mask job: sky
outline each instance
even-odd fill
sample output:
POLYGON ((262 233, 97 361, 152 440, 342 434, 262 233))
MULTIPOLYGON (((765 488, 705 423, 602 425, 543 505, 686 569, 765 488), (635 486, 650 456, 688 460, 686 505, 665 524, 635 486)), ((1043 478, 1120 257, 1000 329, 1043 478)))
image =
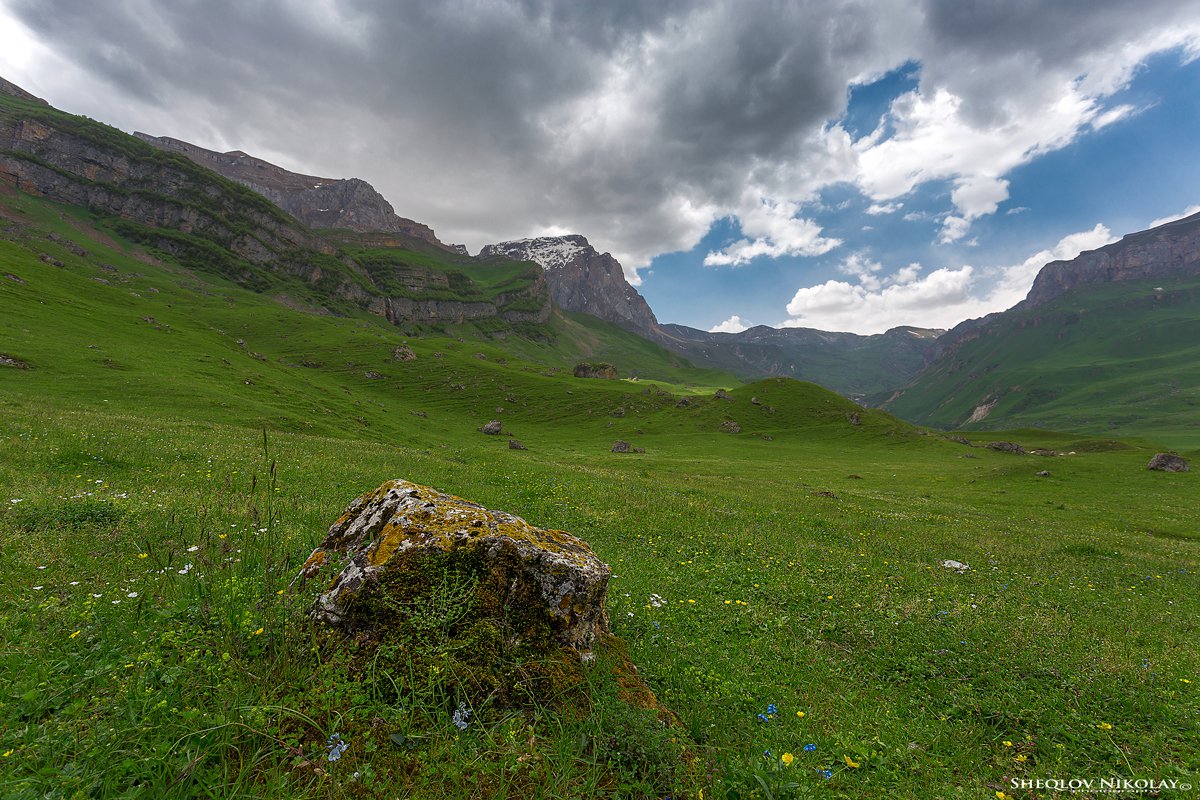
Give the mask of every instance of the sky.
POLYGON ((733 332, 759 324, 877 333, 900 324, 939 329, 1011 306, 1023 297, 1040 267, 1200 207, 1200 4, 1166 0, 608 0, 599 4, 572 0, 206 0, 202 3, 149 0, 0 0, 0 75, 62 108, 127 130, 172 136, 220 151, 239 149, 304 174, 369 180, 403 216, 431 225, 442 240, 470 247, 538 235, 584 234, 597 249, 614 255, 662 321, 733 332))

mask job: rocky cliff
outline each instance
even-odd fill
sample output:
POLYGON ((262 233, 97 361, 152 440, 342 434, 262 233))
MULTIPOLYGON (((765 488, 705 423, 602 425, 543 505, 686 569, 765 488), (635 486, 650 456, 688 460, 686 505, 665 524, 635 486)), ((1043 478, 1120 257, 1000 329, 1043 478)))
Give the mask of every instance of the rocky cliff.
POLYGON ((543 268, 553 301, 563 309, 590 314, 638 334, 653 337, 658 327, 657 320, 644 298, 627 282, 621 264, 609 254, 597 252, 583 235, 543 237, 487 245, 480 252, 481 257, 499 256, 536 263, 543 268))
POLYGON ((396 215, 392 206, 367 182, 357 178, 341 179, 325 178, 295 173, 240 151, 218 153, 175 138, 135 132, 134 136, 158 148, 183 155, 200 165, 257 192, 311 228, 345 228, 362 232, 391 232, 422 240, 439 248, 460 252, 456 247, 443 244, 428 226, 396 215))
POLYGON ((1028 295, 1014 310, 1037 308, 1080 285, 1149 279, 1170 276, 1200 275, 1200 213, 1147 230, 1126 235, 1119 241, 1093 251, 1086 251, 1070 261, 1057 261, 1049 263, 1039 272, 1028 295))
MULTIPOLYGON (((549 290, 539 269, 511 276, 502 282, 473 279, 459 251, 396 231, 364 235, 344 231, 336 237, 314 232, 259 193, 200 164, 181 153, 156 146, 105 125, 54 109, 13 84, 0 80, 0 180, 20 191, 91 209, 122 236, 169 255, 190 269, 218 274, 253 290, 298 300, 305 307, 349 313, 361 308, 386 316, 391 322, 442 325, 497 318, 509 323, 544 322, 550 314, 549 290)), ((350 195, 370 187, 341 182, 350 195)))

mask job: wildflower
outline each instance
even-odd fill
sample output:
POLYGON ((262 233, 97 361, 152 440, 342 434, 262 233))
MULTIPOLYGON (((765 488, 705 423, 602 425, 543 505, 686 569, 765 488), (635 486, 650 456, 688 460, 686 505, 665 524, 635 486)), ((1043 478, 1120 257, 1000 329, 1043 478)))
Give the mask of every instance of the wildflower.
POLYGON ((1002 791, 997 790, 995 793, 997 800, 1009 800, 1009 796, 1002 791))
POLYGON ((769 721, 769 717, 765 714, 759 712, 756 716, 760 721, 765 723, 769 721))
POLYGON ((861 763, 853 760, 851 758, 849 755, 844 755, 844 760, 848 767, 853 769, 857 769, 861 767, 861 763))
POLYGON ((469 725, 469 721, 473 713, 469 708, 467 708, 465 703, 460 703, 455 712, 452 719, 452 724, 461 731, 466 729, 469 725))
POLYGON ((818 770, 818 774, 820 774, 823 778, 828 780, 832 778, 832 771, 828 769, 823 770, 818 770))
POLYGON ((42 585, 37 585, 32 587, 32 590, 38 591, 43 589, 45 587, 42 585))
POLYGON ((340 759, 349 746, 338 733, 334 733, 329 738, 326 745, 328 750, 327 759, 332 762, 340 759))
POLYGON ((76 631, 71 634, 70 634, 69 638, 71 639, 75 639, 76 638, 81 634, 81 630, 76 630, 76 631))
POLYGON ((264 629, 265 628, 261 627, 254 631, 252 635, 261 635, 264 631, 264 629))
POLYGON ((1182 678, 1179 681, 1189 685, 1192 681, 1190 679, 1182 678))
POLYGON ((142 552, 141 552, 137 554, 137 558, 142 559, 144 559, 148 557, 148 553, 142 552))
POLYGON ((187 548, 187 552, 195 552, 199 549, 199 545, 194 545, 187 548))
POLYGON ((3 757, 7 758, 11 756, 15 751, 13 749, 9 749, 3 753, 3 757))
POLYGON ((1112 729, 1114 727, 1110 723, 1104 722, 1100 722, 1097 727, 1103 730, 1107 731, 1112 729))
POLYGON ((218 533, 218 538, 222 540, 226 539, 227 538, 227 534, 223 533, 219 534, 218 533))
POLYGON ((776 704, 769 704, 766 713, 769 715, 776 715, 778 710, 776 704))
POLYGON ((796 714, 797 718, 802 718, 806 716, 805 712, 803 711, 797 711, 796 714))
POLYGON ((1016 762, 1023 763, 1027 760, 1027 756, 1023 754, 1018 754, 1015 758, 1016 762))
POLYGON ((785 752, 781 757, 782 764, 786 767, 790 767, 794 760, 794 756, 789 752, 785 752))
POLYGON ((812 752, 816 750, 816 745, 813 743, 809 743, 804 746, 804 752, 812 752))
POLYGON ((127 593, 127 597, 132 599, 138 597, 139 593, 135 591, 134 591, 127 593))
POLYGON ((1009 747, 1009 748, 1013 747, 1013 743, 1008 740, 1006 740, 1002 743, 1004 747, 1009 747))
POLYGON ((283 595, 285 591, 284 589, 281 589, 277 591, 277 595, 283 595))

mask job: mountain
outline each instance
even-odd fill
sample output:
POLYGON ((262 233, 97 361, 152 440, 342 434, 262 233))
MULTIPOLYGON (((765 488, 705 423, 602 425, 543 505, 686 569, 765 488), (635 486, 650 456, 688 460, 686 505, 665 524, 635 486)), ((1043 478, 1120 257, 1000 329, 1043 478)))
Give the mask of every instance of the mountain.
POLYGON ((711 333, 681 325, 667 324, 660 326, 661 336, 658 340, 670 349, 688 357, 696 365, 723 369, 743 377, 786 376, 817 383, 859 401, 875 393, 891 390, 912 378, 933 360, 941 331, 900 326, 881 334, 867 336, 802 328, 776 328, 757 326, 738 333, 711 333))
POLYGON ((654 314, 641 294, 626 280, 622 266, 610 253, 598 253, 582 235, 556 236, 503 242, 482 247, 480 257, 501 257, 536 263, 544 269, 554 303, 565 310, 590 314, 628 330, 652 338, 658 324, 654 314))
POLYGON ((26 193, 89 209, 121 236, 193 270, 216 274, 275 299, 320 313, 345 315, 365 310, 407 327, 471 324, 491 332, 512 331, 514 326, 543 324, 551 317, 550 293, 540 270, 498 259, 470 259, 435 241, 398 231, 361 233, 351 230, 315 231, 260 194, 180 154, 148 143, 99 122, 61 112, 7 82, 0 84, 0 181, 26 193))
POLYGON ((1007 311, 961 324, 938 340, 939 357, 900 392, 881 405, 909 421, 945 428, 975 429, 1023 426, 1082 431, 1115 436, 1150 435, 1179 444, 1200 443, 1200 214, 1134 234, 1069 261, 1052 262, 1042 269, 1025 299, 1007 311))
POLYGON ((361 232, 391 232, 418 239, 440 248, 462 253, 461 247, 443 244, 428 226, 397 216, 392 206, 367 182, 357 178, 332 179, 294 173, 241 151, 218 153, 175 138, 135 132, 134 136, 160 149, 182 154, 194 162, 257 192, 311 228, 344 228, 361 232))

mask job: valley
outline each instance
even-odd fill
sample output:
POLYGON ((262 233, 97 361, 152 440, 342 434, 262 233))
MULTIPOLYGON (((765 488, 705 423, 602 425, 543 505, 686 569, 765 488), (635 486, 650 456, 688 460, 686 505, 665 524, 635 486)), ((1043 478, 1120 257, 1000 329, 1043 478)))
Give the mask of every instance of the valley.
MULTIPOLYGON (((1196 463, 1195 278, 1075 285, 1043 304, 987 319, 949 350, 935 332, 913 328, 872 337, 764 330, 718 336, 661 324, 629 294, 613 301, 624 317, 602 318, 575 307, 542 264, 490 254, 473 258, 402 230, 312 229, 242 186, 152 145, 24 99, 0 96, 0 130, 6 131, 0 197, 0 662, 12 683, 0 696, 0 786, 5 797, 656 797, 735 798, 1016 796, 1013 779, 1113 775, 1190 783, 1198 772, 1200 518, 1195 474, 1148 471, 1150 457, 1169 449, 1196 463), (637 671, 671 717, 637 706, 603 663, 591 672, 581 705, 533 694, 523 706, 473 699, 469 725, 453 715, 464 701, 452 646, 437 667, 416 675, 404 659, 382 665, 367 641, 337 636, 307 617, 312 597, 291 580, 350 500, 394 477, 413 481, 582 537, 612 569, 606 615, 637 671), (851 395, 900 394, 884 409, 866 407, 819 384, 851 395), (578 363, 614 364, 617 378, 573 376, 578 363), (811 381, 759 373, 759 365, 788 363, 811 381), (56 156, 58 136, 102 166, 56 156), (867 367, 846 359, 856 347, 868 350, 867 367), (645 452, 612 452, 618 440, 645 452), (479 431, 495 419, 502 436, 479 431)), ((579 245, 587 260, 562 271, 620 278, 616 260, 579 245)))

